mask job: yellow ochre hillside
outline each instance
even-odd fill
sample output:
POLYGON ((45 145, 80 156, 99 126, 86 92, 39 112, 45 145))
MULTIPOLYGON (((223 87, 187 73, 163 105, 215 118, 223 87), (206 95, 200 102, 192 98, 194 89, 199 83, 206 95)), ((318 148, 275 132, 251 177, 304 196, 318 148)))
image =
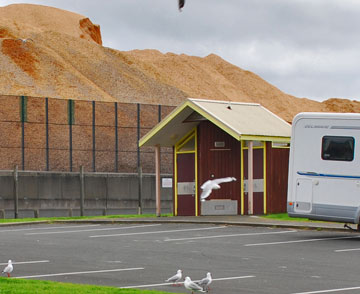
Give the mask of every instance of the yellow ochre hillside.
POLYGON ((299 98, 286 94, 254 73, 242 69, 213 54, 203 58, 199 57, 169 53, 164 54, 155 50, 136 50, 124 52, 102 46, 100 26, 92 23, 87 17, 71 12, 47 6, 24 4, 14 4, 0 8, 0 95, 20 95, 85 100, 131 102, 170 105, 178 105, 187 97, 259 103, 286 120, 291 121, 294 115, 302 111, 360 112, 360 103, 343 99, 330 99, 321 103, 305 98, 299 98))

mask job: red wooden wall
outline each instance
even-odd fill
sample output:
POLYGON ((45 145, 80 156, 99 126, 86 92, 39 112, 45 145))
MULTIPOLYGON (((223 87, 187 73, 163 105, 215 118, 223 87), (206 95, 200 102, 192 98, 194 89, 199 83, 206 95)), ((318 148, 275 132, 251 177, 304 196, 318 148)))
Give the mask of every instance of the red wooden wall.
POLYGON ((208 121, 204 121, 199 124, 198 129, 198 193, 201 194, 200 186, 206 181, 210 179, 229 177, 229 176, 237 178, 238 181, 229 183, 222 184, 220 190, 214 190, 208 199, 227 199, 238 200, 238 213, 241 214, 241 180, 241 171, 240 142, 235 139, 214 124, 208 121), (225 147, 215 147, 215 142, 225 142, 225 147))
POLYGON ((267 213, 275 213, 286 212, 287 193, 288 181, 289 148, 272 148, 272 142, 266 142, 267 165, 266 169, 267 177, 267 213))

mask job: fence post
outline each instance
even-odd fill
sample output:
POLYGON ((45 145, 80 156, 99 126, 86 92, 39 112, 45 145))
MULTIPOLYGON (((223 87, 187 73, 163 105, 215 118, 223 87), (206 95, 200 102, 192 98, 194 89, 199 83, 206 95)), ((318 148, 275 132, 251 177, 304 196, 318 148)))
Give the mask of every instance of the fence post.
POLYGON ((45 113, 46 123, 45 121, 46 127, 46 148, 45 146, 46 152, 46 171, 49 171, 49 120, 48 103, 48 98, 45 98, 45 113))
POLYGON ((137 103, 137 162, 138 182, 138 213, 139 215, 142 214, 142 171, 140 155, 140 148, 139 143, 140 137, 141 123, 140 116, 141 114, 140 105, 141 104, 137 103))
POLYGON ((96 172, 96 111, 95 107, 96 107, 95 101, 92 101, 92 136, 93 144, 92 148, 93 148, 92 152, 93 158, 92 157, 93 172, 96 172))
POLYGON ((160 145, 156 145, 155 148, 155 172, 156 176, 155 177, 156 187, 155 191, 156 189, 156 216, 159 217, 161 216, 161 185, 160 166, 160 145))
POLYGON ((27 97, 25 96, 21 96, 21 137, 22 163, 22 170, 25 170, 25 123, 27 120, 27 97))
POLYGON ((143 178, 142 171, 142 167, 140 166, 138 166, 138 214, 141 215, 142 213, 142 190, 143 190, 142 186, 143 178))
POLYGON ((118 172, 119 170, 118 155, 119 151, 118 136, 118 104, 119 103, 115 102, 115 172, 118 172))
POLYGON ((84 200, 85 196, 84 185, 84 168, 82 165, 80 168, 80 216, 84 216, 84 200))
POLYGON ((18 167, 19 166, 15 165, 14 170, 14 203, 14 218, 17 219, 18 217, 18 167))

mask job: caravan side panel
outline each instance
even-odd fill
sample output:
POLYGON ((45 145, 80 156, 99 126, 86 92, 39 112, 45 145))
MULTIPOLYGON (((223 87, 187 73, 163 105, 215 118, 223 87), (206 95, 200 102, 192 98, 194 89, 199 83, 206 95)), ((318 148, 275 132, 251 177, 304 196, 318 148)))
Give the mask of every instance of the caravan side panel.
POLYGON ((304 217, 314 219, 354 223, 359 223, 360 191, 360 115, 356 114, 303 113, 296 116, 293 122, 289 167, 288 201, 287 205, 289 216, 304 217))

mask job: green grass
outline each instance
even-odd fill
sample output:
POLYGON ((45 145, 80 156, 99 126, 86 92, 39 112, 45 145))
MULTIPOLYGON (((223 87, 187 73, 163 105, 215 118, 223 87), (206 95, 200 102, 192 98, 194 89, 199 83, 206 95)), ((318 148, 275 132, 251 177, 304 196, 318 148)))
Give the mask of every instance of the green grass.
POLYGON ((310 220, 307 218, 299 218, 289 217, 287 213, 279 213, 277 214, 273 214, 263 215, 260 217, 266 218, 278 220, 287 221, 295 221, 312 222, 312 220, 310 220))
MULTIPOLYGON (((23 222, 45 221, 50 222, 56 220, 81 220, 102 219, 123 218, 143 218, 156 217, 156 215, 154 214, 138 214, 134 215, 118 215, 96 216, 89 216, 67 217, 51 217, 29 218, 7 219, 0 219, 0 223, 4 223, 23 222)), ((160 216, 163 217, 170 217, 173 215, 171 214, 164 214, 160 216)))
POLYGON ((149 290, 125 289, 121 289, 113 287, 86 285, 73 284, 48 281, 29 280, 21 279, 6 278, 0 277, 0 294, 39 294, 37 293, 46 294, 101 294, 168 294, 172 294, 168 292, 149 290))

